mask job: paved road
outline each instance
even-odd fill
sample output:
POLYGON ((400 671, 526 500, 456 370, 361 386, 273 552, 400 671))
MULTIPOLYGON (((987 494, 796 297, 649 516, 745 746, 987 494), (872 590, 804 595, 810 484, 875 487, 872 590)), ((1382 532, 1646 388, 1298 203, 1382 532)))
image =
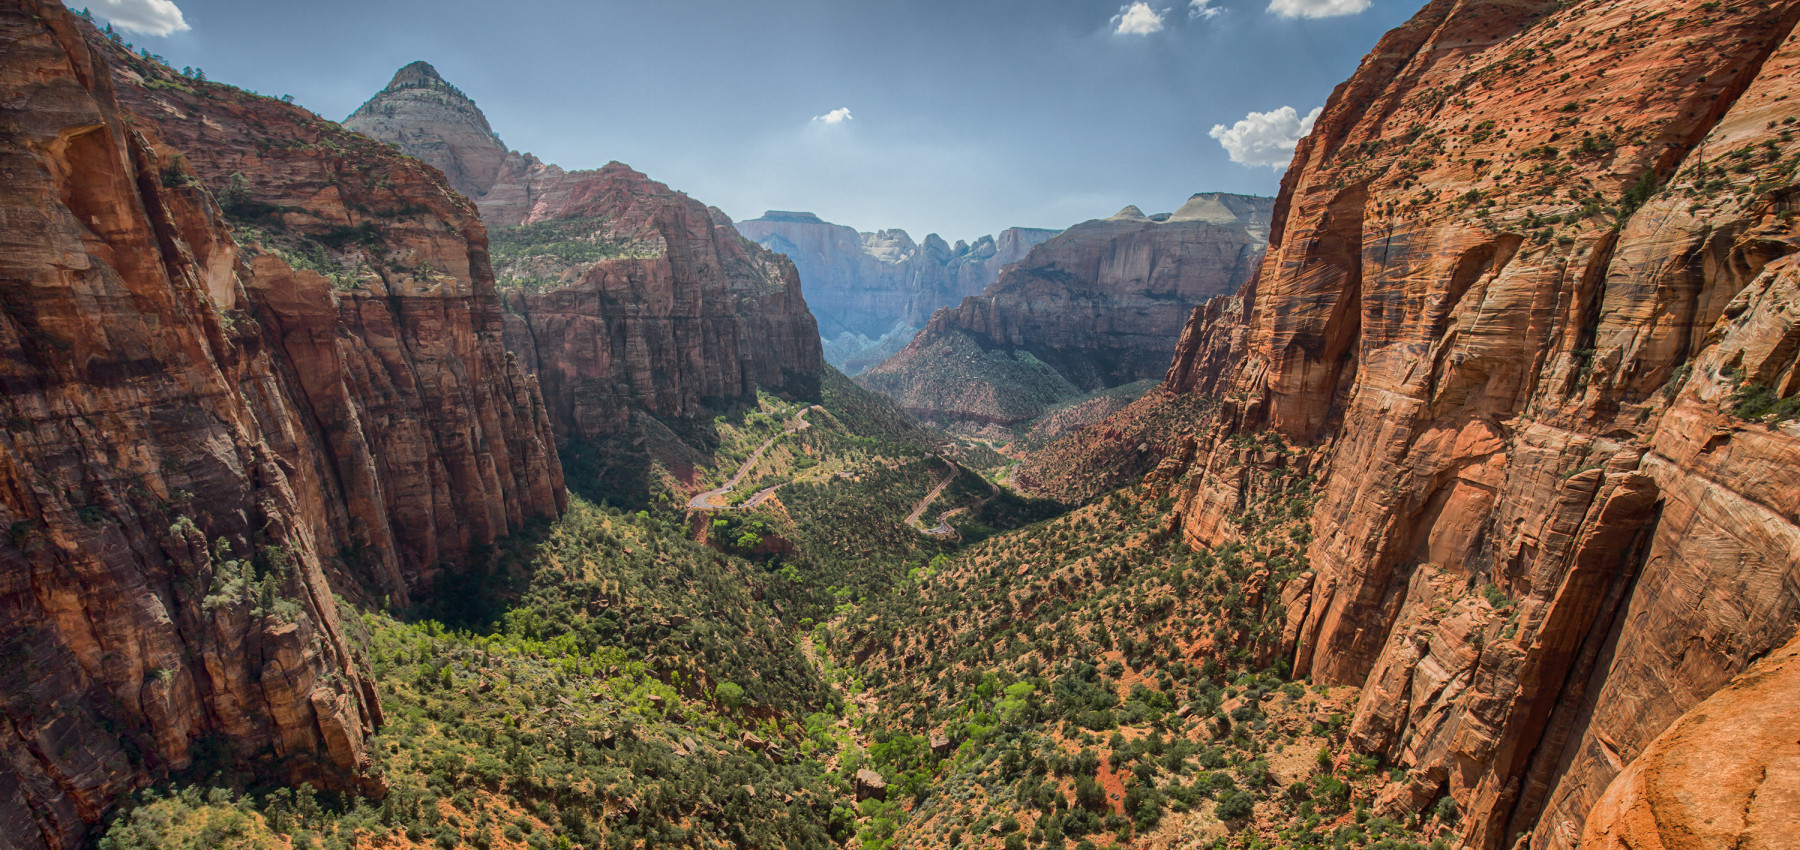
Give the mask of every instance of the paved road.
MULTIPOLYGON (((733 490, 761 459, 766 451, 779 439, 810 427, 811 423, 805 420, 806 415, 815 410, 822 410, 821 406, 815 405, 799 411, 794 421, 780 433, 769 438, 743 463, 737 471, 723 486, 694 496, 687 507, 696 510, 714 510, 727 509, 731 507, 716 501, 733 490)), ((772 495, 779 485, 761 490, 744 503, 743 507, 753 507, 760 504, 772 495)))
MULTIPOLYGON (((950 469, 944 478, 930 491, 923 498, 909 515, 906 520, 907 524, 916 528, 921 528, 921 518, 928 507, 956 477, 958 470, 954 465, 950 463, 950 469)), ((926 534, 943 536, 953 532, 941 518, 938 528, 922 529, 926 534)), ((938 457, 940 461, 949 463, 938 457)))
POLYGON ((926 534, 934 536, 949 536, 956 533, 949 523, 950 517, 984 505, 1000 494, 1000 486, 990 481, 990 496, 971 506, 955 508, 940 514, 938 526, 927 529, 921 527, 921 519, 927 508, 958 475, 960 468, 939 456, 939 460, 950 465, 949 473, 924 497, 907 518, 907 523, 926 534))

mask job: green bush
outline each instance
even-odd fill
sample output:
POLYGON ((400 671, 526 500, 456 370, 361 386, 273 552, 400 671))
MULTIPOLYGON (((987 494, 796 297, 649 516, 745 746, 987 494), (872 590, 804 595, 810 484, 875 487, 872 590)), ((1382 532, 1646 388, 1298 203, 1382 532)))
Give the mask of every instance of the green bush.
POLYGON ((1238 790, 1233 789, 1225 792, 1219 796, 1218 801, 1215 806, 1215 815, 1222 821, 1232 821, 1247 817, 1253 812, 1254 800, 1250 795, 1238 790))

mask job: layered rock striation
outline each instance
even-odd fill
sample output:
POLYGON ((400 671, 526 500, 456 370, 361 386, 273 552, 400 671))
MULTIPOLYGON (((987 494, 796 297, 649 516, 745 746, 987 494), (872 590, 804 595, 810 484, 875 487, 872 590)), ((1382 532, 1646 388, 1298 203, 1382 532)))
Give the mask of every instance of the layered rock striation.
POLYGON ((736 223, 740 233, 770 250, 790 257, 797 267, 810 306, 826 339, 834 343, 826 352, 834 364, 853 375, 875 362, 862 355, 885 339, 906 336, 921 328, 935 310, 958 303, 994 282, 1002 268, 1023 258, 1031 248, 1055 236, 1058 230, 1012 227, 998 234, 952 245, 933 233, 918 244, 904 230, 892 229, 862 234, 847 226, 825 222, 812 213, 771 211, 761 217, 736 223))
POLYGON ((550 287, 509 289, 505 294, 507 343, 541 382, 560 436, 594 442, 622 432, 633 410, 673 418, 696 418, 723 405, 754 398, 758 387, 816 399, 824 366, 818 333, 792 263, 741 238, 724 214, 616 162, 597 172, 576 172, 586 182, 559 208, 545 212, 545 224, 571 220, 604 222, 605 234, 629 245, 622 256, 570 265, 550 287))
POLYGON ((504 148, 475 104, 421 61, 402 68, 389 85, 345 121, 346 127, 392 144, 442 171, 457 189, 472 198, 493 235, 494 265, 502 284, 507 346, 541 383, 559 441, 599 442, 630 435, 634 414, 689 419, 754 397, 758 388, 816 399, 823 367, 819 336, 792 263, 742 238, 724 214, 616 162, 596 170, 571 172, 504 148))
POLYGON ((979 295, 938 311, 909 347, 857 378, 865 386, 888 394, 919 416, 961 421, 1008 424, 1030 419, 1056 400, 1165 374, 1170 352, 1194 307, 1212 298, 1235 292, 1255 271, 1268 235, 1273 200, 1242 195, 1196 194, 1176 213, 1148 217, 1132 206, 1109 218, 1079 224, 1038 246, 979 295))
POLYGON ((289 378, 311 412, 308 441, 323 445, 307 477, 320 483, 315 514, 325 520, 320 532, 380 578, 380 591, 400 602, 438 566, 462 566, 469 547, 491 542, 530 518, 560 511, 564 498, 550 419, 534 380, 506 349, 486 234, 476 211, 430 168, 296 107, 222 86, 186 80, 165 67, 125 53, 113 59, 120 102, 155 131, 158 146, 218 198, 239 240, 250 245, 249 304, 235 304, 224 291, 213 295, 222 306, 254 307, 289 378))
POLYGON ((1387 814, 1419 812, 1448 796, 1462 814, 1460 837, 1471 847, 1571 848, 1649 827, 1618 846, 1772 846, 1790 822, 1754 806, 1707 828, 1732 840, 1674 839, 1657 800, 1692 793, 1667 815, 1696 823, 1756 793, 1738 765, 1764 756, 1686 758, 1697 740, 1755 746, 1748 724, 1708 702, 1754 662, 1786 645, 1800 622, 1800 261, 1795 179, 1800 160, 1792 98, 1800 93, 1800 3, 1621 0, 1495 4, 1436 1, 1387 36, 1333 95, 1286 173, 1261 271, 1236 302, 1196 312, 1177 350, 1164 390, 1216 397, 1219 422, 1178 454, 1177 523, 1198 544, 1221 544, 1238 532, 1228 518, 1252 497, 1236 437, 1267 430, 1306 450, 1302 463, 1318 482, 1306 570, 1287 579, 1283 657, 1295 672, 1325 683, 1361 685, 1349 742, 1397 768, 1377 807, 1387 814))
POLYGON ((432 172, 287 105, 185 78, 131 56, 56 3, 16 0, 0 13, 0 337, 4 456, 0 469, 0 645, 0 844, 26 848, 78 847, 120 796, 212 754, 276 779, 381 793, 363 749, 381 709, 336 595, 404 599, 433 573, 534 516, 555 512, 564 498, 545 413, 531 380, 506 358, 479 222, 432 172), (239 231, 240 243, 214 201, 240 172, 253 184, 269 225, 325 235, 347 227, 391 249, 351 291, 239 231), (409 273, 415 257, 442 271, 427 277, 409 273))

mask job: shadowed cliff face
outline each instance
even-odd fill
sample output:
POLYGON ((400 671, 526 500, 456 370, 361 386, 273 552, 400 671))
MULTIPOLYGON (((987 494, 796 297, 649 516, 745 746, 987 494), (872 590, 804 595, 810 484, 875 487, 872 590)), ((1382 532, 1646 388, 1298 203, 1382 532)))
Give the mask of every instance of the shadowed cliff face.
POLYGON ((180 154, 204 187, 223 200, 241 240, 260 246, 245 285, 297 395, 313 414, 288 450, 319 489, 306 495, 319 534, 375 575, 378 591, 401 601, 440 566, 461 566, 470 547, 491 542, 532 517, 555 513, 563 506, 561 475, 549 421, 534 382, 505 350, 485 231, 471 206, 430 169, 296 107, 222 86, 187 81, 162 66, 116 51, 113 65, 121 103, 152 127, 169 156, 180 154), (232 199, 234 181, 245 188, 242 200, 232 199), (308 443, 325 450, 308 456, 308 443))
POLYGON ((1222 396, 1222 426, 1201 438, 1179 519, 1193 540, 1216 544, 1234 533, 1220 518, 1241 502, 1238 480, 1209 476, 1233 434, 1267 428, 1313 450, 1308 465, 1321 479, 1307 573, 1286 589, 1292 669, 1324 682, 1363 685, 1350 743, 1405 770, 1380 801, 1387 812, 1420 811, 1446 794, 1455 799, 1472 846, 1503 847, 1528 834, 1535 849, 1573 847, 1606 786, 1670 724, 1790 637, 1800 618, 1800 429, 1791 418, 1800 344, 1794 179, 1800 156, 1791 98, 1800 94, 1800 4, 1786 2, 1445 3, 1389 34, 1331 99, 1285 178, 1268 253, 1242 304, 1194 313, 1164 388, 1222 396))
POLYGON ((541 381, 560 437, 593 441, 620 433, 633 410, 677 418, 699 417, 715 406, 753 398, 758 387, 816 399, 823 363, 816 325, 801 295, 800 282, 791 262, 741 238, 724 214, 616 162, 598 171, 570 173, 571 188, 558 208, 541 208, 533 223, 572 220, 600 222, 605 235, 631 247, 624 256, 574 264, 561 271, 555 285, 505 292, 507 343, 541 381))
POLYGON ((1012 423, 1032 418, 1057 399, 1160 375, 1167 369, 1169 351, 1194 307, 1213 297, 1233 292, 1253 274, 1268 232, 1270 199, 1233 195, 1196 195, 1179 212, 1153 220, 1132 207, 1111 218, 1079 224, 1034 248, 1024 259, 1009 267, 982 294, 937 312, 908 348, 858 377, 859 383, 887 394, 918 415, 976 422, 1012 423))
POLYGON ((11 531, 0 543, 0 752, 0 833, 8 847, 75 847, 121 794, 191 765, 204 749, 277 778, 380 793, 379 781, 364 777, 363 735, 380 721, 379 706, 333 596, 385 593, 402 602, 412 585, 532 516, 557 511, 563 491, 536 389, 499 349, 499 314, 473 214, 429 173, 383 150, 345 150, 325 125, 300 110, 221 86, 141 91, 146 72, 166 84, 180 78, 137 65, 57 4, 23 0, 0 7, 0 267, 0 381, 5 383, 0 519, 11 531), (372 265, 384 292, 335 291, 329 279, 236 243, 209 192, 241 170, 294 229, 354 226, 352 174, 385 175, 394 207, 421 208, 374 228, 396 256, 372 265), (426 280, 400 271, 417 256, 444 271, 426 280), (263 133, 301 143, 293 149, 258 148, 263 133))
MULTIPOLYGON (((1002 268, 1023 258, 1030 249, 1057 234, 1054 230, 1011 228, 995 236, 984 236, 970 244, 959 241, 952 246, 934 233, 918 244, 902 229, 859 234, 851 227, 823 222, 811 213, 768 212, 761 218, 738 222, 737 229, 746 237, 791 258, 799 270, 808 302, 828 340, 844 336, 843 348, 853 354, 893 331, 909 332, 924 325, 934 311, 977 293, 995 280, 1002 268)), ((843 368, 848 361, 834 363, 843 368)))
POLYGON ((506 344, 541 382, 559 440, 601 441, 628 435, 634 411, 682 419, 755 397, 756 387, 816 399, 823 363, 817 330, 791 263, 742 238, 722 213, 616 162, 598 170, 570 172, 504 148, 474 104, 422 62, 403 67, 391 84, 347 119, 344 126, 395 145, 442 171, 473 200, 494 237, 495 264, 504 288, 506 344))

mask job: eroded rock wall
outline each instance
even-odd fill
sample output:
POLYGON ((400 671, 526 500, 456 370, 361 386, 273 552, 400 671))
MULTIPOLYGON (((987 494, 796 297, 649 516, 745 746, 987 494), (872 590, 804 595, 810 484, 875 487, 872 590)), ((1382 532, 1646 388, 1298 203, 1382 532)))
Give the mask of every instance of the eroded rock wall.
POLYGON ((402 68, 388 86, 346 119, 345 127, 398 147, 449 176, 455 188, 472 198, 482 220, 491 228, 568 224, 581 230, 570 238, 625 246, 610 256, 573 262, 553 261, 547 272, 537 257, 523 273, 550 275, 545 284, 510 288, 504 293, 506 345, 541 384, 558 440, 603 441, 626 433, 634 411, 682 419, 753 398, 757 387, 816 398, 824 364, 816 324, 804 298, 792 263, 741 237, 724 214, 616 162, 595 170, 570 171, 504 148, 475 103, 421 61, 402 68))
POLYGON ((560 206, 539 208, 531 221, 606 219, 609 230, 650 249, 640 256, 601 260, 571 270, 560 287, 506 292, 507 342, 542 383, 559 436, 593 441, 614 435, 627 425, 632 409, 678 418, 696 417, 719 405, 753 398, 758 386, 816 399, 824 367, 818 333, 792 262, 741 237, 722 213, 616 162, 598 171, 569 173, 568 180, 580 182, 562 194, 560 206))
POLYGON ((858 383, 889 395, 920 417, 991 423, 1027 421, 1060 398, 1162 376, 1169 366, 1168 354, 1196 306, 1218 296, 1236 292, 1256 271, 1268 232, 1270 199, 1248 196, 1201 193, 1176 213, 1151 218, 1132 207, 1110 218, 1078 224, 1032 249, 979 295, 939 310, 904 350, 858 376, 858 383))
POLYGON ((809 304, 827 339, 843 334, 878 339, 898 328, 921 328, 935 310, 974 295, 993 282, 1004 267, 1023 258, 1031 248, 1057 234, 1055 230, 1011 227, 997 235, 951 245, 934 233, 918 244, 903 229, 860 233, 847 226, 825 222, 813 214, 770 211, 760 218, 737 222, 739 232, 769 249, 788 256, 796 263, 809 304))
POLYGON ((559 512, 565 497, 549 419, 533 380, 506 350, 485 231, 476 211, 432 169, 292 105, 220 85, 191 81, 124 51, 112 52, 120 103, 149 123, 167 156, 177 156, 215 196, 227 196, 235 180, 246 189, 233 225, 258 254, 244 283, 253 309, 265 325, 294 397, 303 400, 311 416, 284 438, 283 453, 314 489, 303 494, 319 535, 378 579, 380 591, 401 603, 440 566, 461 566, 470 547, 492 542, 531 518, 559 512), (311 254, 317 270, 290 267, 311 254))
POLYGON ((534 515, 554 512, 563 496, 546 418, 532 386, 499 348, 499 308, 482 268, 480 231, 470 212, 404 195, 428 185, 454 203, 433 175, 386 152, 369 160, 407 206, 423 206, 411 234, 380 232, 450 270, 428 291, 401 282, 380 296, 339 291, 325 277, 236 242, 209 189, 234 170, 289 189, 316 177, 312 192, 276 195, 297 227, 355 225, 342 176, 363 164, 311 137, 302 111, 221 86, 155 96, 136 89, 148 72, 56 2, 12 0, 0 11, 0 321, 0 446, 0 657, 0 846, 78 847, 121 796, 211 754, 270 777, 380 794, 362 747, 381 710, 336 597, 390 593, 397 602, 432 570, 534 515), (294 139, 291 155, 235 145, 245 117, 270 139, 294 139), (167 114, 132 115, 119 102, 167 114))
MULTIPOLYGON (((1743 405, 1750 391, 1787 399, 1796 393, 1795 173, 1800 157, 1790 97, 1799 95, 1795 2, 1650 2, 1497 3, 1438 0, 1384 39, 1332 98, 1285 176, 1267 257, 1244 299, 1243 345, 1191 331, 1177 352, 1166 387, 1219 395, 1224 425, 1199 447, 1196 470, 1236 431, 1270 429, 1309 449, 1321 482, 1307 574, 1292 593, 1293 669, 1321 681, 1365 688, 1350 729, 1352 744, 1405 770, 1380 801, 1387 811, 1419 811, 1448 794, 1463 813, 1463 838, 1474 847, 1503 847, 1528 834, 1534 848, 1576 847, 1588 812, 1614 778, 1675 720, 1790 637, 1800 615, 1800 429, 1743 405)), ((1236 482, 1198 474, 1179 508, 1192 540, 1219 542, 1218 506, 1237 503, 1236 482)))

